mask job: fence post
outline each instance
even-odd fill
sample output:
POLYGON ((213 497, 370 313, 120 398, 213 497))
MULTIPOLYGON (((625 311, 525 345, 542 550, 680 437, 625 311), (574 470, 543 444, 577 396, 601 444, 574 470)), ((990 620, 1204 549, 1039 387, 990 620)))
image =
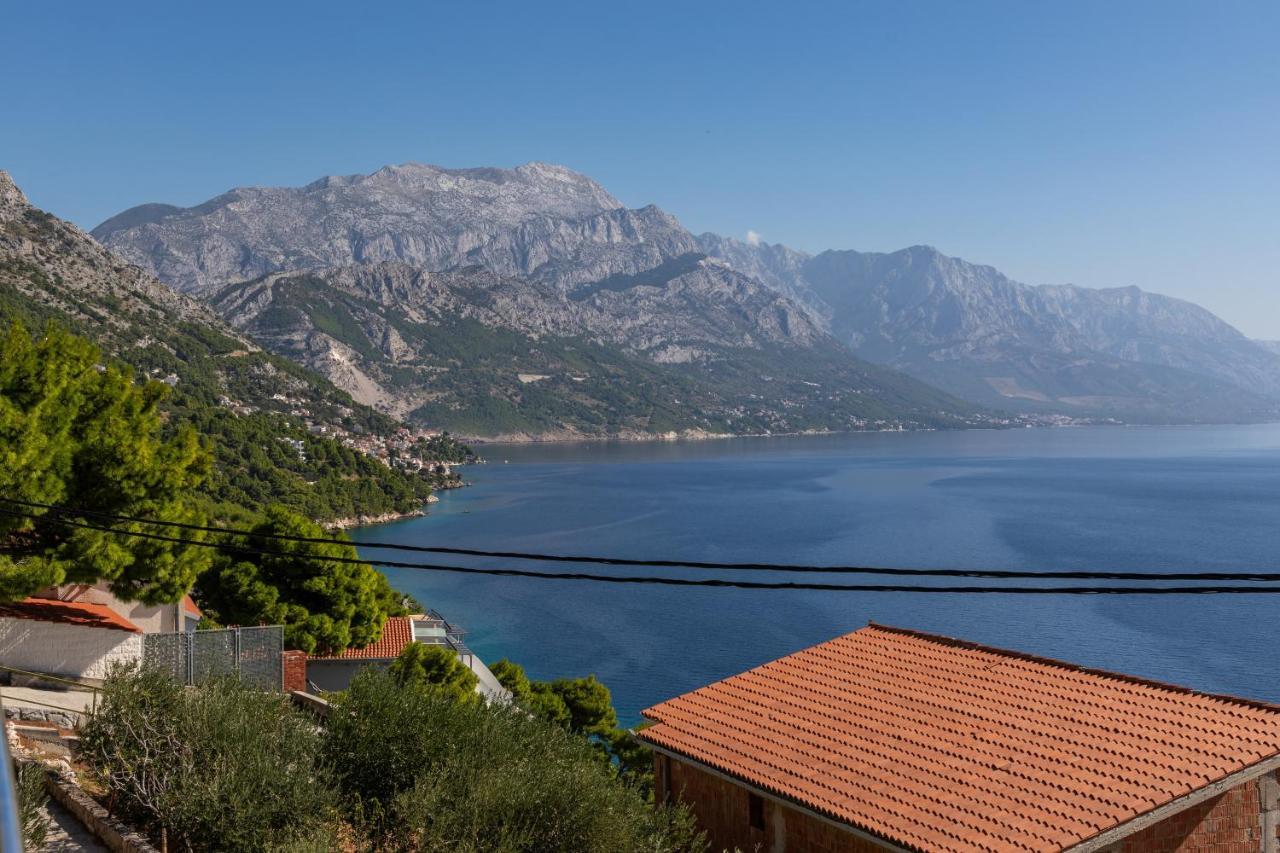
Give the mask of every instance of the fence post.
POLYGON ((241 629, 237 627, 234 634, 234 665, 237 678, 240 678, 241 664, 241 629))

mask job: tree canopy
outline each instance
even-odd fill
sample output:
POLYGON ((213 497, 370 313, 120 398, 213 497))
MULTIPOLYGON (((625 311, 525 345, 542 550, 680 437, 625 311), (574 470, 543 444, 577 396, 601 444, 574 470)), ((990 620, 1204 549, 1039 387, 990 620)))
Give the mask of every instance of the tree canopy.
POLYGON ((359 560, 354 546, 343 532, 329 533, 312 521, 279 506, 269 508, 262 519, 245 535, 232 538, 213 566, 199 578, 198 591, 202 605, 218 623, 239 625, 284 624, 286 646, 309 652, 336 652, 351 646, 364 646, 379 639, 386 617, 402 613, 400 598, 383 575, 365 562, 341 562, 333 560, 359 560), (279 539, 280 535, 327 540, 322 542, 295 542, 279 539))
MULTIPOLYGON (((36 340, 16 323, 0 339, 0 495, 18 500, 62 505, 88 511, 198 524, 206 521, 191 493, 208 475, 210 452, 189 427, 167 432, 157 407, 168 389, 159 382, 136 383, 128 368, 102 363, 99 351, 89 342, 52 327, 36 340)), ((34 518, 0 515, 0 601, 18 599, 53 584, 106 582, 122 598, 150 603, 177 602, 211 561, 208 550, 199 546, 131 537, 78 527, 52 513, 32 507, 34 518)), ((143 525, 119 525, 121 529, 155 531, 143 525)))
POLYGON ((478 679, 474 672, 460 661, 456 652, 442 646, 413 642, 406 646, 389 667, 389 673, 400 687, 420 687, 432 686, 461 699, 474 697, 478 679))

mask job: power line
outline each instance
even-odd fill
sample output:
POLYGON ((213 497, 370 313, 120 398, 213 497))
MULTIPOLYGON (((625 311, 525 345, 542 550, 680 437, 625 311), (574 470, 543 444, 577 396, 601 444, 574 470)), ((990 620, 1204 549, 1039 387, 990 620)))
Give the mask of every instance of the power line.
MULTIPOLYGON (((324 555, 301 555, 233 544, 189 539, 139 531, 129 531, 61 518, 61 524, 118 535, 221 550, 226 553, 350 564, 367 564, 384 567, 476 575, 625 584, 638 584, 758 590, 828 591, 839 592, 898 592, 968 594, 1153 595, 1266 594, 1280 593, 1280 587, 1254 586, 1182 586, 1164 587, 1074 586, 1052 587, 1030 586, 957 586, 842 584, 803 582, 760 582, 719 579, 676 578, 661 576, 620 576, 585 573, 556 573, 504 568, 486 568, 376 560, 324 555)), ((25 518, 39 517, 31 514, 0 508, 0 514, 25 518)), ((318 540, 326 544, 344 544, 331 539, 318 540)))
MULTIPOLYGON (((494 551, 438 546, 424 546, 399 543, 359 542, 361 548, 484 558, 656 568, 685 568, 720 571, 761 571, 781 573, 828 574, 857 574, 912 577, 952 577, 956 578, 1050 580, 1229 581, 1280 582, 1280 572, 1254 571, 1210 572, 1145 572, 1112 570, 1098 571, 1047 571, 980 569, 936 569, 863 566, 822 566, 763 563, 731 563, 661 559, 653 560, 612 557, 557 555, 507 551, 494 551)), ((105 513, 0 497, 0 502, 47 510, 62 515, 73 515, 117 523, 137 523, 192 531, 314 544, 329 544, 335 542, 332 538, 263 533, 234 528, 226 528, 105 513)), ((23 517, 38 518, 34 513, 23 517)))

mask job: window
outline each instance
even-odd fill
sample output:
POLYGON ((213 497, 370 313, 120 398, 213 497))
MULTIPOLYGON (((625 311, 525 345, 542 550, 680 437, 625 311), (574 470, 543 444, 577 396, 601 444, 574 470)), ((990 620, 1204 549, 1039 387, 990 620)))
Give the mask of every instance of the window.
POLYGON ((752 829, 764 831, 765 827, 764 804, 763 800, 759 795, 748 792, 748 801, 749 823, 752 829))

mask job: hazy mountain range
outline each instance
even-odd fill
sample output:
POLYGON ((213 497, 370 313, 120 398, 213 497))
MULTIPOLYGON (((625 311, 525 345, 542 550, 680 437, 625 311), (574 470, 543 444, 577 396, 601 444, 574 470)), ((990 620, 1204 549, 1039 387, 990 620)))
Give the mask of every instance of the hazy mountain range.
MULTIPOLYGON (((260 344, 320 370, 362 401, 394 415, 479 436, 552 437, 911 428, 993 423, 991 417, 910 377, 858 361, 809 322, 805 313, 758 282, 698 255, 682 255, 630 276, 622 273, 562 290, 538 279, 506 277, 473 265, 433 274, 398 261, 277 274, 204 292, 239 329, 228 327, 206 300, 177 293, 63 221, 30 206, 8 177, 0 172, 0 315, 35 325, 56 318, 153 377, 173 375, 180 391, 198 390, 206 405, 264 410, 331 412, 343 422, 366 416, 329 382, 298 367, 291 373, 258 348, 260 344)), ((619 271, 627 265, 605 247, 605 265, 619 271)))
POLYGON ((1273 418, 1280 408, 1280 355, 1195 305, 1131 288, 1098 290, 1069 286, 1029 286, 922 245, 887 254, 829 250, 813 256, 782 246, 690 233, 656 206, 628 210, 597 183, 563 167, 534 163, 514 169, 448 169, 416 164, 388 167, 366 176, 327 177, 301 188, 241 188, 189 209, 152 203, 127 210, 94 228, 94 237, 178 289, 207 298, 228 321, 276 350, 317 368, 358 398, 393 413, 478 431, 612 433, 666 428, 735 431, 854 428, 872 423, 963 422, 974 414, 947 394, 993 409, 1156 422, 1241 421, 1273 418), (940 388, 941 395, 868 361, 940 388))

